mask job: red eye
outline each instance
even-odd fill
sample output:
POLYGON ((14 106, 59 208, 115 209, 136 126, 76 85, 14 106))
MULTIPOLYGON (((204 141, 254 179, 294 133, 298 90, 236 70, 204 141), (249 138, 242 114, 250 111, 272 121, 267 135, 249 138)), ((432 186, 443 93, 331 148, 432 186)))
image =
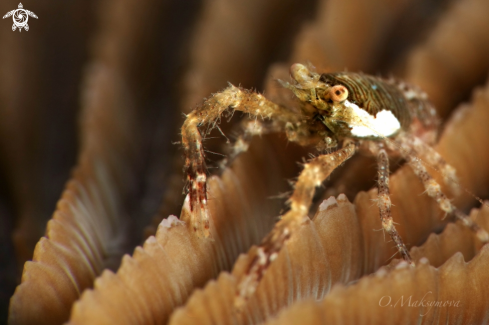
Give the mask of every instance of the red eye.
POLYGON ((348 91, 347 88, 341 85, 336 85, 331 88, 329 92, 330 98, 335 102, 341 102, 347 99, 348 95, 348 91))

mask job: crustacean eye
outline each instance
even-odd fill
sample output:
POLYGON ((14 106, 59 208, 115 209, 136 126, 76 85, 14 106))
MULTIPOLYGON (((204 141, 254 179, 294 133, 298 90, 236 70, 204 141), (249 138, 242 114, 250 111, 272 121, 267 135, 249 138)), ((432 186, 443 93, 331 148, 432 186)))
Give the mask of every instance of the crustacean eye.
POLYGON ((329 94, 332 101, 337 102, 341 102, 347 99, 348 95, 348 91, 346 87, 341 85, 338 85, 334 86, 330 89, 329 94))
POLYGON ((309 69, 304 65, 299 63, 294 63, 290 68, 290 73, 293 79, 297 81, 299 83, 304 83, 309 82, 312 80, 309 69))

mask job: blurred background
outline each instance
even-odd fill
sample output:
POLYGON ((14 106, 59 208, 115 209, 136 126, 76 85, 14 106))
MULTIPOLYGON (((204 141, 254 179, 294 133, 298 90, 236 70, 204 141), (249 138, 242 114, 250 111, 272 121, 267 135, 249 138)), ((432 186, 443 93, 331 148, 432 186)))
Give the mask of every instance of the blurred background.
MULTIPOLYGON (((415 83, 421 79, 444 119, 457 103, 468 98, 473 87, 484 82, 487 75, 487 23, 482 24, 477 12, 488 14, 484 1, 465 1, 474 4, 461 23, 448 24, 447 31, 439 32, 440 21, 453 11, 462 1, 436 0, 355 1, 323 0, 185 0, 82 0, 45 0, 22 2, 24 8, 34 12, 39 18, 29 18, 29 31, 12 31, 12 17, 0 20, 0 322, 7 319, 9 300, 20 281, 24 262, 32 258, 35 245, 45 233, 46 227, 67 182, 89 154, 110 154, 111 143, 121 134, 129 139, 117 149, 128 171, 119 179, 125 189, 122 210, 128 230, 117 254, 130 253, 154 228, 162 218, 170 214, 178 215, 182 200, 183 180, 179 147, 179 129, 187 113, 208 95, 225 87, 227 82, 263 91, 267 81, 283 74, 283 68, 272 63, 311 62, 320 69, 359 71, 374 74, 402 76, 415 83), (437 34, 447 33, 446 42, 469 42, 452 46, 463 52, 445 55, 441 49, 448 48, 433 41, 433 49, 427 54, 417 49, 437 34), (95 125, 93 115, 108 113, 102 125, 95 125)), ((1 15, 18 7, 18 1, 3 0, 0 4, 1 15)), ((117 257, 112 267, 117 269, 117 257)))

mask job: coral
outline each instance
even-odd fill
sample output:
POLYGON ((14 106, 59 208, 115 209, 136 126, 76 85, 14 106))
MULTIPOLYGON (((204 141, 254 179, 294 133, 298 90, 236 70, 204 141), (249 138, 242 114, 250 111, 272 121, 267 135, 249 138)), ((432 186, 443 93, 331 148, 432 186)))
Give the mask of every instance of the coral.
MULTIPOLYGON (((195 237, 189 229, 188 214, 181 193, 184 185, 178 135, 185 114, 210 94, 226 87, 227 80, 246 88, 265 89, 264 96, 280 103, 295 102, 288 90, 280 87, 275 79, 287 80, 289 63, 310 61, 321 71, 363 71, 371 74, 396 75, 425 90, 444 121, 437 150, 458 171, 462 192, 453 202, 467 212, 478 203, 474 196, 484 199, 489 196, 489 130, 484 124, 489 118, 489 85, 481 88, 489 67, 489 21, 485 16, 489 9, 487 0, 439 1, 378 0, 360 3, 354 0, 280 1, 207 1, 106 0, 102 1, 42 2, 28 7, 39 16, 27 32, 13 34, 9 24, 0 26, 0 212, 2 253, 0 257, 0 319, 9 318, 9 324, 196 323, 270 323, 326 321, 352 323, 357 320, 408 323, 425 311, 424 323, 444 323, 447 317, 473 323, 487 322, 487 297, 476 289, 487 286, 488 251, 477 239, 458 224, 449 224, 412 172, 396 163, 390 184, 395 222, 418 266, 414 269, 396 267, 394 245, 384 239, 375 203, 375 171, 369 158, 355 157, 330 177, 311 212, 312 217, 282 251, 241 313, 232 307, 237 284, 247 260, 282 212, 289 187, 286 180, 295 176, 308 153, 275 135, 253 140, 249 150, 221 169, 218 162, 222 157, 207 151, 210 168, 213 241, 195 237), (383 308, 377 304, 383 296, 417 298, 432 290, 431 301, 459 300, 462 307, 449 309, 383 308)), ((225 139, 216 130, 204 144, 211 151, 220 153, 225 139)), ((486 206, 471 213, 488 230, 486 206)), ((17 6, 1 2, 3 13, 17 6)), ((237 136, 224 127, 223 132, 231 139, 237 136)))

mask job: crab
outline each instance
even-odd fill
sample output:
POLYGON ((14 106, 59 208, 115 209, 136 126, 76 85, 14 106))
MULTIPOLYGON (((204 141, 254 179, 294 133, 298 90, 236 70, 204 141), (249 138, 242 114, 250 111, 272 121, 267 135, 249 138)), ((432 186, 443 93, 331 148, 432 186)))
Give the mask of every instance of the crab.
POLYGON ((422 182, 428 195, 434 199, 442 210, 454 220, 458 220, 475 232, 481 241, 488 242, 489 235, 464 213, 456 208, 441 189, 440 185, 428 172, 425 165, 429 165, 441 174, 445 182, 455 194, 460 189, 455 170, 434 149, 440 123, 435 110, 421 90, 404 82, 392 79, 384 79, 363 74, 348 72, 318 74, 311 66, 296 63, 290 67, 291 83, 278 80, 283 86, 291 91, 300 102, 300 111, 279 105, 265 98, 262 94, 231 85, 220 92, 214 94, 188 115, 182 127, 182 142, 185 156, 186 190, 188 194, 191 214, 190 224, 199 237, 209 238, 209 212, 207 206, 206 167, 200 127, 205 126, 215 127, 225 111, 241 111, 260 119, 248 124, 244 133, 235 144, 235 155, 248 146, 246 140, 251 135, 281 131, 285 132, 288 140, 306 146, 314 145, 320 154, 305 163, 288 201, 290 208, 280 219, 269 234, 264 238, 238 287, 237 295, 244 301, 255 291, 261 278, 285 244, 308 218, 308 214, 315 191, 335 169, 359 151, 376 157, 378 173, 378 196, 377 200, 382 228, 392 239, 399 253, 406 262, 414 266, 412 258, 396 228, 391 213, 391 201, 389 191, 389 156, 402 157, 422 182))

